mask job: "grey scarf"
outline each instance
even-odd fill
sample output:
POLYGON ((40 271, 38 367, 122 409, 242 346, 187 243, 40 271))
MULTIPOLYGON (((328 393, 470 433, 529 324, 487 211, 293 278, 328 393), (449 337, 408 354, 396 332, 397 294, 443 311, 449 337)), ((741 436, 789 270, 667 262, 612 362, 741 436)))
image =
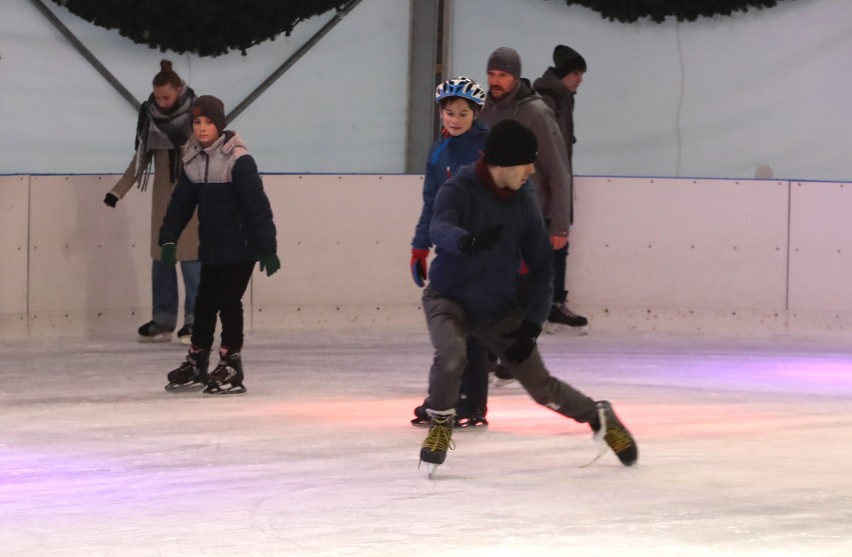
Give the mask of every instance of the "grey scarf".
POLYGON ((142 174, 139 185, 143 192, 147 187, 147 183, 150 176, 150 166, 152 159, 150 152, 156 150, 169 150, 170 175, 173 181, 177 179, 180 171, 180 149, 187 140, 191 134, 191 115, 190 110, 196 96, 191 88, 185 86, 172 109, 164 111, 158 106, 152 93, 144 104, 137 125, 136 147, 137 151, 136 163, 137 161, 136 176, 142 174))

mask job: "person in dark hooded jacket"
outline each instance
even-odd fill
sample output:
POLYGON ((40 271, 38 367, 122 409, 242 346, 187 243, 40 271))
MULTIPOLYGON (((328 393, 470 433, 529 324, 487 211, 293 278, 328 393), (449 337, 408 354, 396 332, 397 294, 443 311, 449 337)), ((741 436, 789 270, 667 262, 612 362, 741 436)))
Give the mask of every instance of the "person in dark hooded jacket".
POLYGON ((533 180, 541 209, 548 224, 553 251, 554 279, 553 301, 547 321, 554 326, 566 325, 585 333, 588 319, 571 311, 566 307, 567 291, 565 287, 567 254, 570 228, 573 222, 573 186, 564 138, 554 118, 553 112, 525 78, 521 78, 521 61, 518 52, 508 47, 500 47, 490 55, 487 65, 489 89, 481 119, 492 127, 498 122, 508 119, 516 120, 531 130, 536 137, 539 145, 539 156, 535 164, 535 176, 533 180))
POLYGON ((504 361, 512 374, 536 402, 566 417, 590 426, 603 448, 610 447, 624 465, 633 465, 638 458, 638 450, 634 439, 615 414, 609 401, 596 401, 548 372, 535 344, 549 311, 552 297, 552 248, 547 228, 528 178, 535 172, 534 164, 538 151, 536 138, 530 130, 512 119, 496 124, 489 133, 483 158, 463 168, 439 189, 429 232, 437 250, 429 275, 430 283, 423 293, 422 304, 435 353, 429 376, 428 395, 424 404, 430 419, 430 430, 421 447, 420 460, 428 465, 430 477, 453 447, 453 420, 460 379, 465 360, 465 338, 472 334, 504 361), (522 259, 528 266, 527 294, 521 301, 517 295, 520 278, 518 270, 522 259))
POLYGON ((183 364, 168 374, 167 391, 206 383, 205 394, 233 394, 245 392, 241 352, 243 344, 243 309, 241 299, 248 286, 256 261, 269 277, 280 268, 272 210, 254 160, 239 135, 226 129, 223 102, 214 96, 201 96, 192 107, 193 137, 184 148, 183 171, 168 207, 159 234, 162 260, 174 264, 177 243, 197 206, 199 226, 199 258, 202 264, 201 277, 195 311, 195 325, 188 354, 183 364), (211 374, 207 374, 217 318, 221 318, 220 362, 211 374))

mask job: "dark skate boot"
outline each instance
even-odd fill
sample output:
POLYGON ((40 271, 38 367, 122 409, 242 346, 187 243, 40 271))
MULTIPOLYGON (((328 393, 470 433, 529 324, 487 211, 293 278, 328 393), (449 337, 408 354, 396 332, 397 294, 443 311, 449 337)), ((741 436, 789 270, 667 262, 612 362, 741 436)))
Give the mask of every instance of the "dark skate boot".
POLYGON ((138 332, 138 342, 167 342, 171 340, 171 336, 174 328, 161 325, 153 320, 139 327, 138 332))
POLYGON ((493 382, 495 387, 499 388, 511 385, 517 381, 506 366, 499 362, 494 368, 494 378, 493 382))
POLYGON ((177 335, 181 344, 187 345, 191 345, 191 337, 193 333, 193 324, 185 324, 182 328, 178 330, 177 335))
POLYGON ((425 406, 421 405, 414 408, 414 412, 415 418, 411 419, 411 424, 416 427, 429 427, 431 419, 429 415, 426 410, 425 406))
POLYGON ((447 451, 455 448, 452 439, 454 411, 451 410, 440 412, 428 410, 431 420, 428 434, 422 445, 420 453, 420 462, 427 464, 428 475, 430 479, 434 479, 438 465, 442 464, 446 458, 447 451))
POLYGON ((454 419, 454 427, 460 428, 481 429, 487 428, 489 424, 486 418, 487 408, 474 408, 469 414, 464 416, 456 415, 454 419))
POLYGON ((185 360, 178 368, 168 373, 167 378, 170 383, 164 388, 169 391, 194 390, 202 386, 206 383, 210 351, 191 347, 189 350, 185 360))
POLYGON ((638 448, 633 437, 616 415, 609 401, 600 401, 596 403, 598 416, 598 424, 592 424, 592 428, 595 432, 594 438, 601 446, 599 453, 589 464, 591 464, 600 458, 610 447, 624 466, 631 466, 638 461, 638 448))
POLYGON ((247 392, 243 384, 244 375, 241 360, 240 352, 232 352, 226 349, 220 349, 220 361, 216 368, 209 375, 207 381, 207 386, 204 390, 204 394, 241 394, 247 392))
POLYGON ((586 317, 576 314, 566 307, 565 302, 554 302, 551 307, 547 320, 548 325, 546 332, 553 333, 558 331, 560 325, 569 327, 574 330, 583 335, 588 333, 588 320, 586 317))

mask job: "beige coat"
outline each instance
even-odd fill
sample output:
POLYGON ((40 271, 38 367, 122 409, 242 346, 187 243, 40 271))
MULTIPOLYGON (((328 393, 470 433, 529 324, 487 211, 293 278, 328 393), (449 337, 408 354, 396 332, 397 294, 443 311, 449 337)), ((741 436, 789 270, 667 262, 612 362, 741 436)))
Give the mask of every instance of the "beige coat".
MULTIPOLYGON (((160 248, 158 244, 158 235, 170 200, 176 184, 170 179, 168 150, 155 150, 153 153, 154 173, 149 183, 152 193, 151 228, 151 257, 156 260, 160 260, 160 248)), ((177 246, 177 261, 192 261, 198 259, 198 222, 196 213, 187 225, 177 246)), ((121 200, 138 181, 146 165, 140 165, 140 174, 136 174, 136 157, 135 155, 128 168, 110 192, 121 200)))

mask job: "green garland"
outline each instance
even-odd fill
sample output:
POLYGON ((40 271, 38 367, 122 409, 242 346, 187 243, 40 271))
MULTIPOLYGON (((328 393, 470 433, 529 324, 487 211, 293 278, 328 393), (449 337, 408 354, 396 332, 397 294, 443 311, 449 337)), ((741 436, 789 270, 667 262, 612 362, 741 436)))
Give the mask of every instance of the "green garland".
POLYGON ((287 37, 298 23, 333 9, 341 10, 349 0, 123 0, 52 0, 57 4, 64 6, 72 13, 96 25, 109 29, 113 29, 137 43, 164 51, 169 50, 179 53, 192 52, 202 56, 217 56, 238 49, 244 54, 248 48, 268 40, 273 40, 283 32, 287 37))
POLYGON ((587 7, 599 13, 608 20, 632 23, 646 17, 659 24, 669 17, 674 17, 679 21, 694 21, 700 17, 729 16, 736 12, 744 12, 752 8, 772 7, 783 0, 623 0, 565 0, 568 5, 576 4, 587 7))

